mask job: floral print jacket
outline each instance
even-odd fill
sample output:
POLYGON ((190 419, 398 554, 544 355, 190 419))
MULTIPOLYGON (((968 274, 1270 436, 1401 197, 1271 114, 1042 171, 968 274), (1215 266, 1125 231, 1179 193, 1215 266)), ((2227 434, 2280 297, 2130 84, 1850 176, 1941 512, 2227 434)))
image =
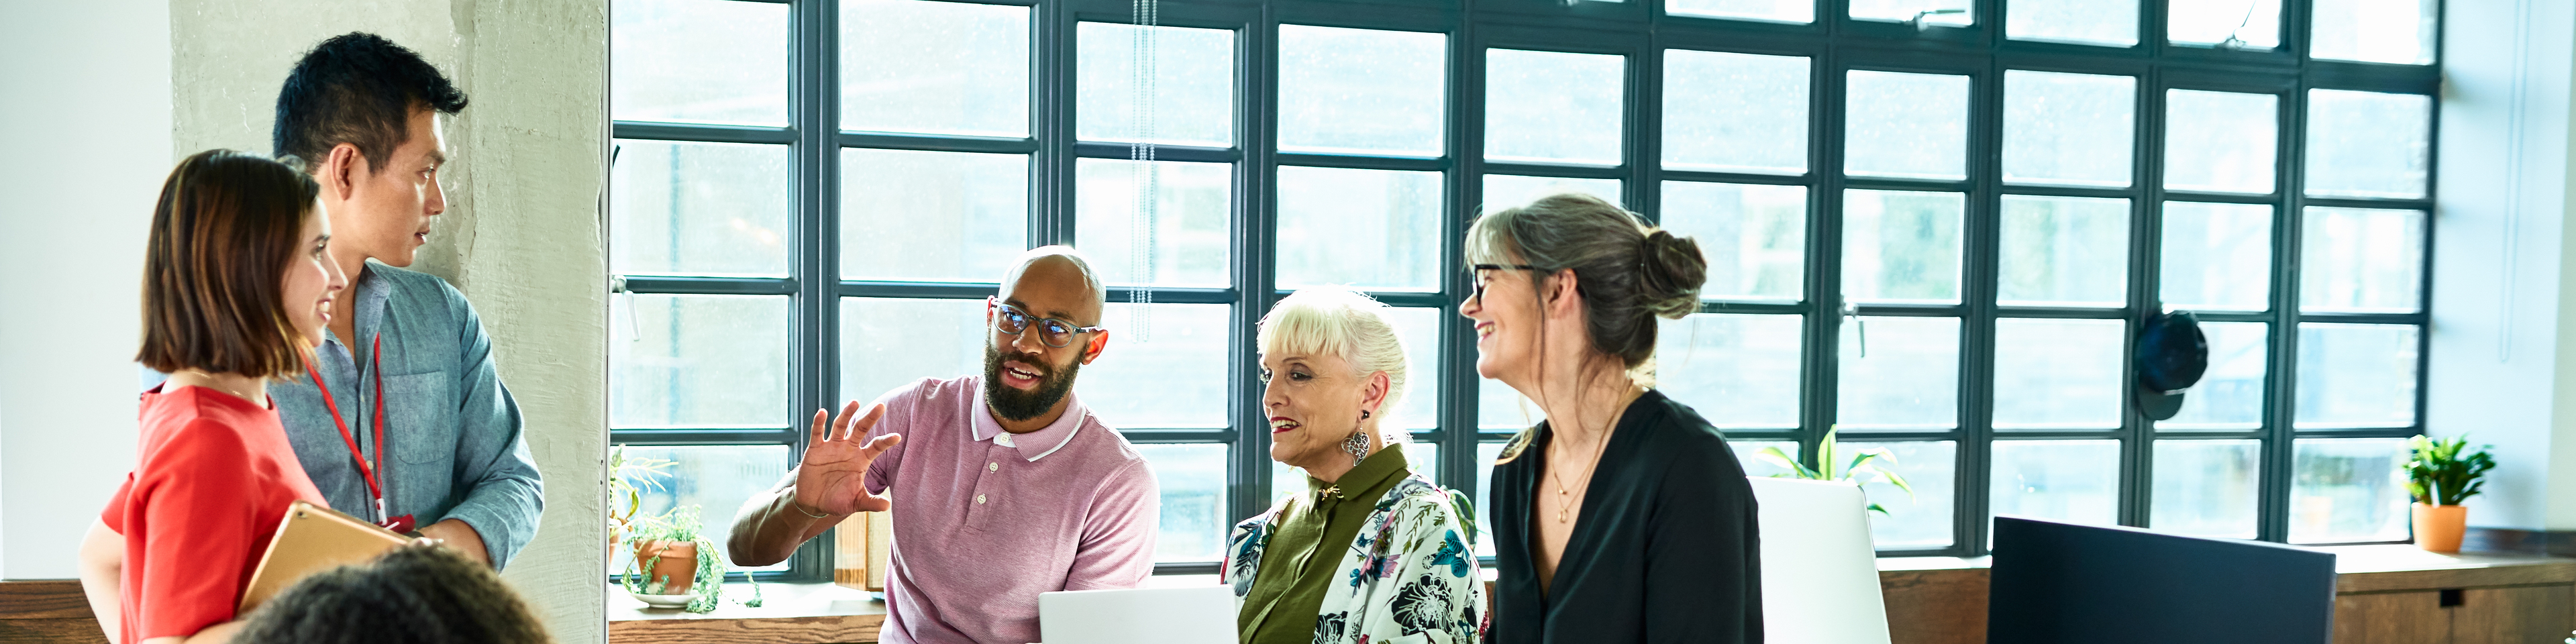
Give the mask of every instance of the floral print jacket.
MULTIPOLYGON (((1342 582, 1330 587, 1321 605, 1315 627, 1314 644, 1474 644, 1483 641, 1483 582, 1472 547, 1475 538, 1472 506, 1459 494, 1444 490, 1418 474, 1401 481, 1380 498, 1342 558, 1342 582)), ((1229 536, 1222 573, 1240 604, 1249 594, 1280 508, 1274 509, 1235 525, 1229 536)))

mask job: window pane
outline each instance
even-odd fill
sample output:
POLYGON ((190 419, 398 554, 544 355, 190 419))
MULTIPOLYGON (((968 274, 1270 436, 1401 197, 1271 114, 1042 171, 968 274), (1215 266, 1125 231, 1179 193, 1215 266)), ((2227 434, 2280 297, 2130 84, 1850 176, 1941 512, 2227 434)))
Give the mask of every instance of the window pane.
POLYGON ((1317 152, 1358 152, 1433 157, 1444 154, 1446 34, 1335 28, 1284 24, 1279 26, 1279 148, 1284 151, 1317 152))
POLYGON ((1748 476, 1776 476, 1793 474, 1795 470, 1775 463, 1758 453, 1765 448, 1777 448, 1792 461, 1800 458, 1800 444, 1795 441, 1736 441, 1730 440, 1728 445, 1748 476))
POLYGON ((1840 334, 1838 424, 1845 431, 1886 430, 1945 430, 1956 427, 1959 359, 1959 318, 1861 317, 1844 323, 1840 334))
POLYGON ((2309 46, 2312 58, 2403 64, 2429 64, 2434 62, 2434 45, 2438 27, 2438 0, 2317 0, 2311 9, 2313 22, 2309 46))
POLYGON ((1668 0, 1665 11, 1671 15, 1731 18, 1797 23, 1809 23, 1814 21, 1814 3, 1810 0, 1668 0))
POLYGON ((2120 442, 2116 440, 2051 440, 2043 441, 1994 441, 1990 509, 1992 516, 2013 516, 2098 525, 2113 525, 2117 522, 2120 442))
POLYGON ((1311 285, 1338 284, 1371 290, 1437 290, 1442 224, 1442 174, 1434 171, 1399 171, 1281 166, 1277 170, 1277 284, 1287 290, 1311 285))
POLYGON ((1440 361, 1439 326, 1444 319, 1454 317, 1445 309, 1421 307, 1396 307, 1386 311, 1385 317, 1399 339, 1408 360, 1406 389, 1397 409, 1380 426, 1389 429, 1431 430, 1438 427, 1437 400, 1439 396, 1442 370, 1440 361))
POLYGON ((2206 309, 2260 311, 2268 309, 2271 247, 2272 205, 2165 202, 2163 216, 2162 256, 2160 273, 2161 298, 2166 306, 2189 310, 2206 309))
POLYGON ((1142 28, 1127 24, 1083 22, 1078 26, 1076 132, 1079 139, 1090 141, 1146 141, 1166 144, 1229 147, 1233 144, 1234 76, 1234 31, 1169 27, 1142 28), (1152 48, 1151 71, 1143 76, 1151 80, 1155 97, 1147 113, 1139 114, 1135 102, 1136 50, 1145 44, 1152 48), (1150 33, 1151 43, 1140 43, 1150 33))
MULTIPOLYGON (((623 446, 624 454, 628 459, 648 458, 675 461, 664 470, 667 476, 649 478, 654 484, 638 484, 642 499, 635 517, 660 516, 678 506, 697 506, 702 520, 711 528, 701 533, 715 543, 715 552, 735 572, 788 570, 790 563, 784 561, 768 566, 744 567, 729 560, 729 530, 711 527, 727 525, 742 505, 754 495, 766 492, 781 479, 796 458, 787 445, 726 445, 722 446, 623 446)), ((633 549, 620 547, 608 561, 610 574, 635 572, 633 549)))
POLYGON ((1800 427, 1800 374, 1803 316, 1791 315, 1693 314, 1683 319, 1660 322, 1655 358, 1657 387, 1676 400, 1693 407, 1719 429, 1800 427))
POLYGON ((1963 197, 1961 193, 1900 191, 1846 190, 1844 202, 1844 259, 1843 292, 1847 300, 1865 303, 1878 302, 1953 303, 1960 299, 1961 224, 1963 197))
POLYGON ((1018 137, 1029 134, 1030 10, 1026 7, 912 0, 849 0, 841 4, 840 53, 842 128, 846 130, 964 134, 1018 137))
POLYGON ((2005 126, 2002 167, 2006 182, 2118 187, 2131 185, 2131 147, 2136 81, 2135 77, 2010 70, 2006 71, 2005 126))
POLYGON ((1525 205, 1540 198, 1568 192, 1583 193, 1598 197, 1615 204, 1622 204, 1622 182, 1616 179, 1590 179, 1489 174, 1484 176, 1483 185, 1484 207, 1480 211, 1487 212, 1525 205))
POLYGON ((1479 556, 1492 556, 1494 552, 1493 541, 1491 491, 1491 477, 1492 465, 1499 457, 1506 443, 1500 442, 1482 442, 1477 444, 1477 506, 1476 519, 1479 525, 1479 537, 1474 547, 1479 556))
POLYGON ((1625 61, 1624 56, 1498 49, 1487 50, 1486 157, 1495 161, 1564 162, 1600 165, 1621 165, 1625 61))
POLYGON ((788 5, 720 0, 620 0, 612 10, 611 67, 611 112, 616 120, 695 122, 782 125, 787 123, 788 53, 788 5))
POLYGON ((1969 76, 1922 74, 1853 70, 1847 75, 1847 155, 1845 171, 1849 174, 1929 179, 1961 179, 1965 177, 1969 76))
POLYGON ((2139 9, 2137 0, 2011 0, 2007 14, 2006 34, 2013 39, 2054 41, 2127 47, 2136 44, 2139 9))
POLYGON ((2400 465, 2405 459, 2404 438, 2371 438, 2367 439, 2302 439, 2296 441, 2289 537, 2291 543, 2328 543, 2406 540, 2409 536, 2409 514, 2400 465))
POLYGON ((1138 444, 1133 446, 1147 462, 1158 482, 1160 509, 1155 558, 1156 562, 1212 562, 1222 558, 1223 544, 1232 522, 1227 519, 1228 444, 1138 444))
POLYGON ((1534 425, 1545 418, 1544 412, 1535 403, 1520 395, 1518 391, 1498 380, 1478 378, 1479 400, 1478 407, 1479 427, 1487 431, 1517 431, 1534 425))
POLYGON ((983 373, 985 353, 996 334, 986 321, 984 299, 929 299, 845 298, 841 299, 840 378, 843 401, 870 402, 898 387, 908 386, 924 378, 948 378, 983 373))
POLYGON ((1888 449, 1895 462, 1889 468, 1906 478, 1912 489, 1911 495, 1884 482, 1862 485, 1862 491, 1869 502, 1880 504, 1889 513, 1868 517, 1877 550, 1908 550, 1945 548, 1953 545, 1953 512, 1956 490, 1956 443, 1948 441, 1872 443, 1862 442, 1840 443, 1839 448, 1849 450, 1888 449))
POLYGON ((786 405, 788 298, 779 296, 629 295, 612 298, 610 358, 611 426, 620 429, 754 427, 785 427, 790 416, 786 405))
POLYGON ((2417 371, 2420 327, 2409 325, 2305 323, 2299 324, 2296 425, 2299 429, 2366 427, 2406 427, 2414 424, 2418 387, 2417 371))
POLYGON ((2310 111, 2307 128, 2306 192, 2316 196, 2415 198, 2424 197, 2429 163, 2430 96, 2318 89, 2310 91, 2310 111))
POLYGON ((2072 320, 2004 319, 1996 321, 1995 390, 1993 424, 1998 429, 2117 429, 2121 424, 2123 395, 2127 381, 2123 373, 2126 326, 2121 320, 2072 320))
POLYGON ((1076 160, 1077 243, 1092 259, 1100 278, 1114 284, 1221 286, 1231 283, 1229 262, 1232 168, 1230 164, 1080 159, 1076 160), (1151 186, 1155 207, 1150 220, 1138 212, 1140 186, 1151 186), (1150 253, 1136 253, 1139 245, 1152 249, 1150 253))
POLYGON ((1209 304, 1162 304, 1140 305, 1112 302, 1107 305, 1102 324, 1112 334, 1100 357, 1082 370, 1092 372, 1078 379, 1076 394, 1112 428, 1120 429, 1227 428, 1228 361, 1226 355, 1230 326, 1230 306, 1209 304))
POLYGON ((2311 207, 2306 209, 2303 225, 2300 307, 2303 312, 2357 312, 2408 313, 2419 311, 2426 217, 2423 211, 2311 207))
POLYGON ((868 280, 992 282, 1000 280, 1017 254, 1028 247, 1028 156, 873 149, 843 149, 840 272, 845 279, 868 280))
POLYGON ((2006 195, 2002 197, 1999 301, 2006 305, 2120 307, 2126 304, 2126 270, 2128 263, 2129 201, 2122 199, 2006 195))
POLYGON ((2168 25, 2170 42, 2181 44, 2219 45, 2232 39, 2240 42, 2239 46, 2249 49, 2269 49, 2280 45, 2281 0, 2170 0, 2170 11, 2168 25))
POLYGON ((2254 430, 2263 427, 2262 412, 2268 349, 2266 324, 2247 322, 2200 322, 2208 344, 2208 366, 2200 381, 2188 389, 2181 407, 2173 418, 2155 422, 2155 430, 2166 432, 2210 430, 2254 430))
POLYGON ((1663 163, 1667 168, 1716 171, 1803 174, 1807 168, 1810 60, 1803 57, 1774 56, 1672 49, 1666 51, 1665 70, 1663 163))
POLYGON ((1935 25, 1964 26, 1973 24, 1973 3, 1950 0, 1851 0, 1850 15, 1853 19, 1906 21, 1912 19, 1920 12, 1939 9, 1966 9, 1970 12, 1929 16, 1925 22, 1935 25))
POLYGON ((2165 185, 2170 190, 2269 194, 2274 188, 2278 95, 2178 90, 2168 90, 2168 121, 2166 127, 2165 185))
POLYGON ((1661 226, 1679 236, 1693 238, 1709 262, 1702 297, 1709 299, 1758 299, 1796 301, 1804 298, 1806 187, 1797 186, 1748 185, 1668 181, 1663 184, 1661 226))
POLYGON ((694 275, 786 275, 790 231, 789 149, 784 146, 654 142, 620 139, 611 182, 612 271, 619 274, 694 275))
POLYGON ((2206 537, 2249 539, 2257 538, 2260 440, 2161 440, 2155 442, 2150 528, 2161 532, 2206 537))

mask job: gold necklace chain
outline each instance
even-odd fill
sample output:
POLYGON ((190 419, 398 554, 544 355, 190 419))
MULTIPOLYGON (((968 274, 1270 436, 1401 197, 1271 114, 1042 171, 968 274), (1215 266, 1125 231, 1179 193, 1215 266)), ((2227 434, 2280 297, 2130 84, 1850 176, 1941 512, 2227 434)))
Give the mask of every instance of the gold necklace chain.
MULTIPOLYGON (((1586 466, 1582 478, 1581 488, 1588 492, 1589 478, 1597 468, 1602 455, 1606 453, 1606 446, 1613 434, 1628 405, 1633 403, 1635 398, 1642 395, 1642 389, 1632 386, 1618 409, 1605 425, 1590 463, 1586 466)), ((1554 479, 1560 503, 1556 516, 1558 523, 1569 523, 1572 517, 1569 512, 1573 505, 1572 494, 1552 460, 1546 467, 1554 479)))

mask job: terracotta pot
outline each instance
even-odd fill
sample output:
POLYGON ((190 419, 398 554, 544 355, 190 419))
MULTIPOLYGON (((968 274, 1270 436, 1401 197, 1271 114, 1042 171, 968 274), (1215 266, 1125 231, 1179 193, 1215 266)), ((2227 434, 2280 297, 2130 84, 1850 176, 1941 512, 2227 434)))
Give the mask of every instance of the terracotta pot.
POLYGON ((2458 505, 2430 505, 2418 503, 2411 505, 2413 530, 2417 545, 2425 551, 2454 553, 2459 551, 2465 528, 2466 507, 2458 505))
POLYGON ((670 579, 670 586, 659 594, 686 594, 691 591, 698 566, 697 544, 690 541, 662 540, 648 540, 637 543, 636 555, 639 570, 647 571, 647 576, 642 585, 649 591, 654 583, 665 578, 670 579))

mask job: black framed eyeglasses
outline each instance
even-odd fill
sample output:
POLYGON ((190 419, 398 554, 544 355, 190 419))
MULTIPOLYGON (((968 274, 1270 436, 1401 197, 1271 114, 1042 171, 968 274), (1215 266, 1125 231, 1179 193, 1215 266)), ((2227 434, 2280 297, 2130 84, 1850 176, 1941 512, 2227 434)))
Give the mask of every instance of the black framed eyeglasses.
POLYGON ((1081 326, 1057 319, 1037 317, 1017 307, 988 298, 988 305, 996 308, 995 327, 1002 333, 1015 336, 1023 334, 1034 324, 1040 331, 1039 337, 1048 346, 1062 348, 1071 345, 1075 334, 1106 331, 1106 326, 1081 326))
POLYGON ((1477 264, 1471 266, 1471 277, 1472 293, 1471 297, 1480 303, 1487 286, 1485 271, 1495 271, 1507 269, 1514 269, 1534 271, 1540 271, 1545 270, 1537 266, 1522 264, 1503 265, 1493 264, 1477 264))

